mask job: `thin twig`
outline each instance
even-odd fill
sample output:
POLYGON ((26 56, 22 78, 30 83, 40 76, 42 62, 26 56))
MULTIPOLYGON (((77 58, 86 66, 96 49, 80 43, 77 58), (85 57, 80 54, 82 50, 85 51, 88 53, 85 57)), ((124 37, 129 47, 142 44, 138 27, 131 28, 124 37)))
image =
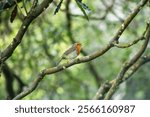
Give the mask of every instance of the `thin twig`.
POLYGON ((17 0, 14 0, 17 6, 17 7, 22 15, 23 15, 23 13, 21 9, 18 4, 17 0))
POLYGON ((146 38, 146 39, 143 45, 140 50, 136 53, 136 55, 132 57, 132 59, 124 64, 122 68, 117 77, 113 83, 110 89, 106 95, 104 99, 106 100, 110 99, 115 92, 118 86, 119 86, 123 79, 125 74, 130 67, 139 59, 144 52, 148 44, 150 37, 150 22, 148 22, 148 30, 147 30, 145 38, 146 38))
POLYGON ((23 7, 27 16, 28 13, 25 2, 24 0, 21 2, 23 3, 23 7))
MULTIPOLYGON (((130 78, 142 65, 148 62, 150 62, 150 55, 146 55, 148 56, 144 55, 146 56, 141 57, 135 64, 131 66, 127 72, 125 74, 120 83, 121 83, 130 78)), ((105 95, 109 90, 115 81, 114 79, 108 82, 105 82, 102 84, 93 98, 94 99, 103 99, 105 95)), ((145 34, 146 33, 148 29, 148 24, 147 26, 143 34, 145 34)), ((145 38, 145 35, 140 36, 144 38, 145 38)))
POLYGON ((147 27, 143 33, 142 36, 141 36, 138 38, 129 43, 121 44, 123 43, 115 44, 114 45, 115 47, 122 48, 127 48, 132 46, 142 40, 145 40, 145 34, 148 28, 148 25, 147 27))

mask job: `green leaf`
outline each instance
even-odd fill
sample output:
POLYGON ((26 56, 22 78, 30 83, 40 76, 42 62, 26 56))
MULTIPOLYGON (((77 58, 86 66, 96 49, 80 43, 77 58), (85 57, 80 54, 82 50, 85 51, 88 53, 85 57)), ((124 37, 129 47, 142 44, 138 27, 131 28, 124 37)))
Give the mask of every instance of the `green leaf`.
POLYGON ((11 14, 10 21, 12 24, 17 14, 18 9, 17 11, 17 6, 16 4, 11 14))
POLYGON ((54 15, 58 12, 61 7, 63 0, 61 0, 59 4, 57 6, 54 12, 54 15))
POLYGON ((85 10, 90 11, 91 11, 88 6, 83 3, 82 4, 82 0, 75 0, 78 6, 84 15, 87 20, 89 21, 88 15, 87 14, 85 10))

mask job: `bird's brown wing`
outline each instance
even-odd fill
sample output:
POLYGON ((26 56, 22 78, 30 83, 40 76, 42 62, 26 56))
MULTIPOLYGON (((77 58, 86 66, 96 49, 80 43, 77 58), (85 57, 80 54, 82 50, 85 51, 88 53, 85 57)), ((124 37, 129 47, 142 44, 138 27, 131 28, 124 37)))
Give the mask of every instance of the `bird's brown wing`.
POLYGON ((72 45, 69 49, 65 51, 63 55, 67 55, 76 50, 75 45, 76 44, 72 45))

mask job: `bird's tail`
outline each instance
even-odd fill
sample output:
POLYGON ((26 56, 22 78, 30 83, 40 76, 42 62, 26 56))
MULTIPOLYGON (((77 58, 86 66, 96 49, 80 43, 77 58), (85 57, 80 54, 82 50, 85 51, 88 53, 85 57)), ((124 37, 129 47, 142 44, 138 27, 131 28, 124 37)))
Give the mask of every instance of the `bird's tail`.
POLYGON ((58 66, 59 65, 63 58, 61 56, 61 59, 57 62, 56 66, 58 66))

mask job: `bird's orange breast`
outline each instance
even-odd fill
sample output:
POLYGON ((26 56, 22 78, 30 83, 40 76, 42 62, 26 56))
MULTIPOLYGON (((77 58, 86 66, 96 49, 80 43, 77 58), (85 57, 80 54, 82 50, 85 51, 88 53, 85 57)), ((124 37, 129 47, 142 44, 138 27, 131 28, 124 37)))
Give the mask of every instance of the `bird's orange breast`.
POLYGON ((81 44, 77 44, 76 48, 77 52, 77 55, 79 55, 81 50, 81 44))

